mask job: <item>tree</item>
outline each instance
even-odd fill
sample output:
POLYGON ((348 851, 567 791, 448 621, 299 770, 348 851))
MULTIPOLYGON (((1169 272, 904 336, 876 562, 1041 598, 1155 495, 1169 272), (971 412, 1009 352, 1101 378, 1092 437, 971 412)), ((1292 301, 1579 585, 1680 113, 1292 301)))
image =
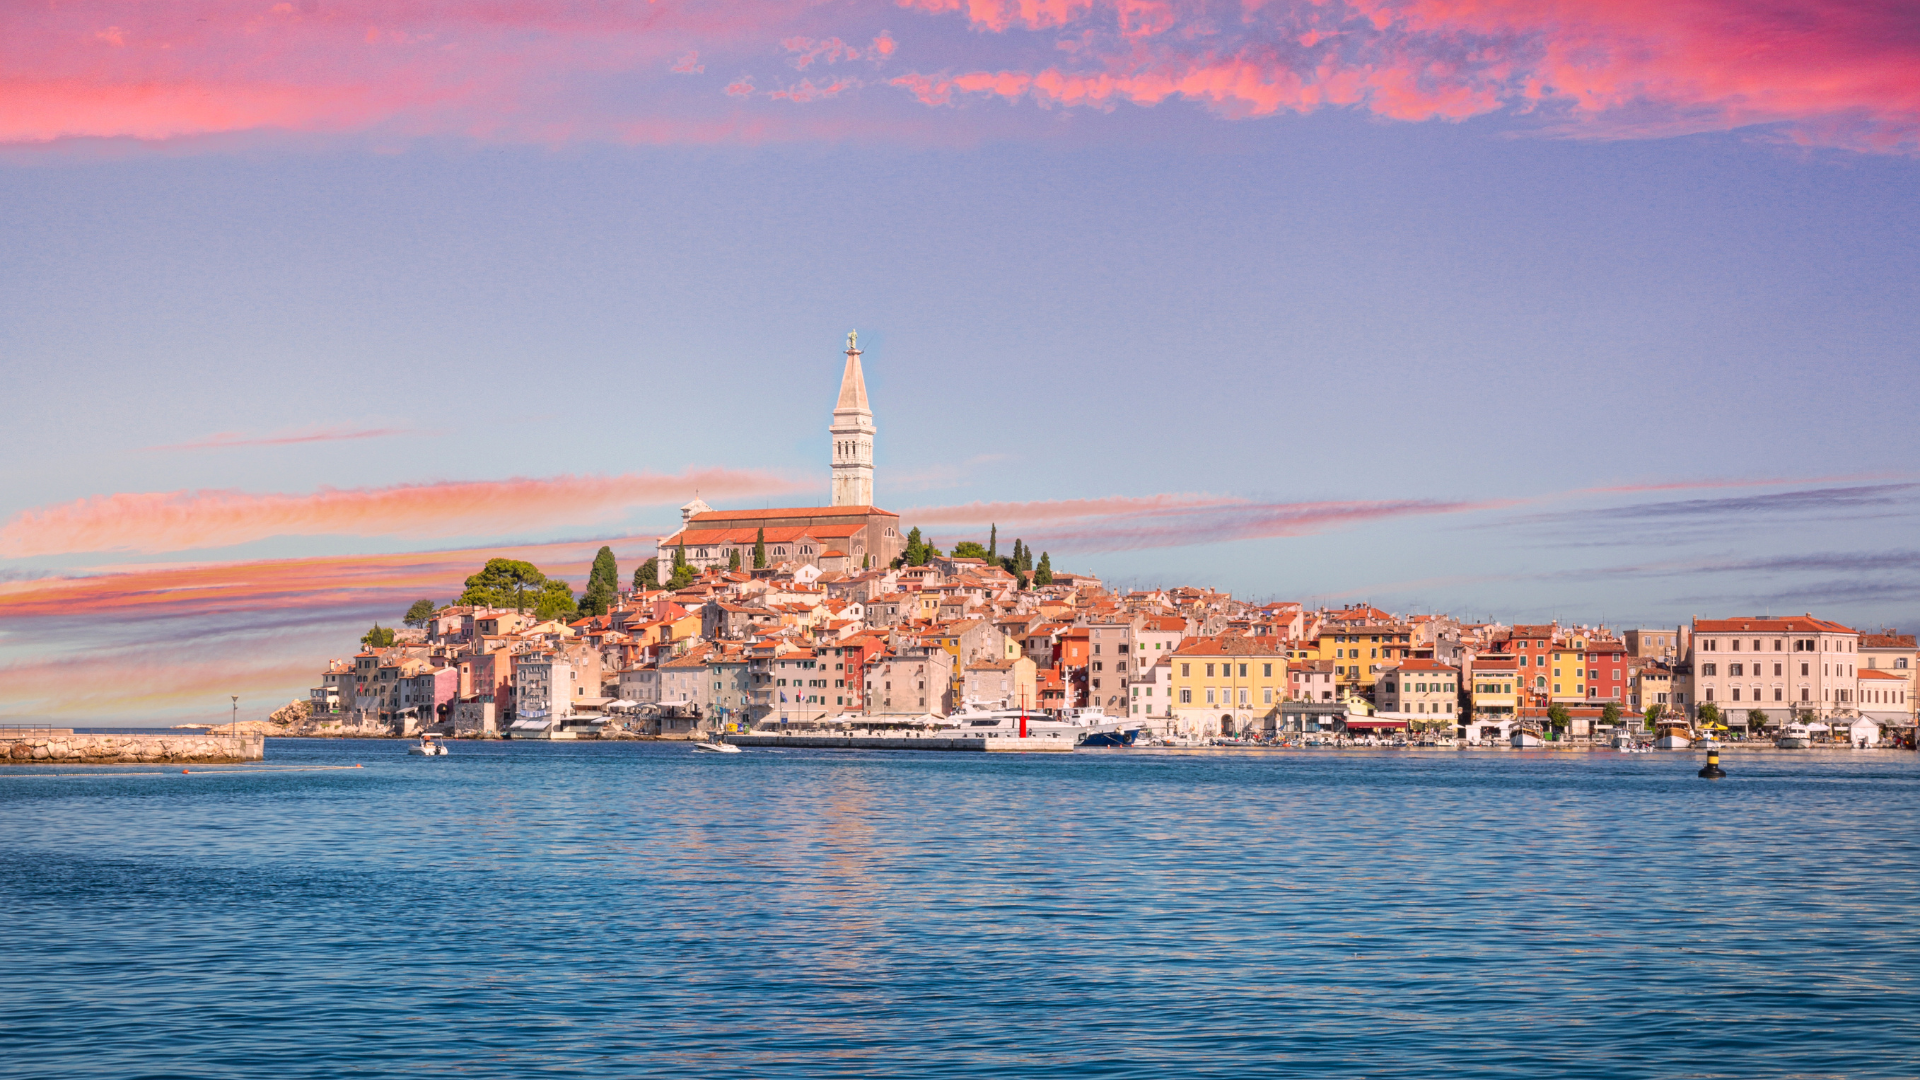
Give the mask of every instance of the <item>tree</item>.
POLYGON ((551 619, 571 621, 579 617, 581 613, 577 608, 573 592, 565 582, 557 578, 548 578, 543 584, 541 591, 532 601, 535 618, 543 621, 551 619))
POLYGON ((699 576, 698 571, 683 561, 678 561, 674 567, 667 583, 667 587, 674 590, 682 589, 693 583, 699 576))
MULTIPOLYGON (((990 540, 986 550, 985 558, 991 563, 998 563, 999 559, 997 552, 997 523, 990 526, 990 540)), ((956 556, 958 551, 956 546, 956 556)))
POLYGON ((529 562, 504 559, 490 559, 480 572, 466 579, 466 588, 459 600, 460 604, 471 604, 495 607, 512 607, 517 611, 525 611, 529 595, 544 585, 547 577, 529 562))
POLYGON ((1601 721, 1609 726, 1617 724, 1621 720, 1622 711, 1617 703, 1610 702, 1602 708, 1601 721))
POLYGON ((764 569, 767 565, 767 558, 764 526, 758 530, 754 548, 753 561, 754 569, 764 569))
POLYGON ((981 545, 974 541, 963 541, 953 546, 952 555, 956 558, 976 558, 985 560, 991 558, 990 549, 981 545))
POLYGON ((1697 711, 1697 715, 1702 724, 1717 723, 1721 721, 1722 717, 1717 705, 1711 702, 1701 703, 1697 711))
POLYGON ((433 601, 426 599, 421 599, 415 601, 408 609, 403 619, 405 625, 416 627, 424 626, 433 616, 437 608, 433 601))
POLYGON ((637 569, 633 576, 633 587, 635 591, 659 588, 658 563, 658 558, 650 558, 637 569))
POLYGON ((676 572, 680 569, 687 566, 686 550, 684 541, 676 547, 673 558, 673 566, 676 572))
POLYGON ((1015 572, 1015 579, 1019 590, 1024 591, 1028 589, 1030 584, 1028 575, 1023 572, 1015 572))
POLYGON ((383 628, 376 622, 368 632, 360 639, 362 644, 370 648, 383 648, 392 646, 395 640, 396 632, 391 628, 383 628))
POLYGON ((1758 729, 1765 727, 1769 718, 1767 713, 1763 709, 1755 708, 1748 712, 1747 717, 1750 728, 1758 729))
POLYGON ((1561 729, 1567 727, 1571 721, 1570 713, 1564 705, 1555 702, 1549 707, 1548 714, 1549 722, 1554 729, 1561 729))
POLYGON ((1043 551, 1032 580, 1035 585, 1043 587, 1051 585, 1053 581, 1053 571, 1051 566, 1049 553, 1043 551))
POLYGON ((871 558, 870 554, 863 554, 862 559, 862 569, 865 570, 870 569, 871 565, 871 558))
POLYGON ((614 554, 609 546, 603 546, 596 554, 579 607, 581 614, 594 616, 606 614, 617 595, 618 570, 614 554))
POLYGON ((729 571, 738 571, 742 566, 740 552, 738 548, 732 548, 729 553, 729 571))
POLYGON ((1665 714, 1667 708, 1663 705, 1658 703, 1647 706, 1644 713, 1645 722, 1648 729, 1652 729, 1665 714))

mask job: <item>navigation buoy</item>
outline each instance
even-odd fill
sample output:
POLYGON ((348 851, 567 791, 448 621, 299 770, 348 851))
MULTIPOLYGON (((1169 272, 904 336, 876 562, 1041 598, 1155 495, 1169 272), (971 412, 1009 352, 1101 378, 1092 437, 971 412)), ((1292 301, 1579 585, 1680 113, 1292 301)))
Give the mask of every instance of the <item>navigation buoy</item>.
POLYGON ((1702 778, 1721 778, 1726 775, 1725 771, 1720 767, 1718 747, 1709 747, 1706 764, 1699 771, 1697 775, 1702 778))
POLYGON ((189 774, 190 770, 188 769, 183 768, 182 771, 183 774, 189 774))

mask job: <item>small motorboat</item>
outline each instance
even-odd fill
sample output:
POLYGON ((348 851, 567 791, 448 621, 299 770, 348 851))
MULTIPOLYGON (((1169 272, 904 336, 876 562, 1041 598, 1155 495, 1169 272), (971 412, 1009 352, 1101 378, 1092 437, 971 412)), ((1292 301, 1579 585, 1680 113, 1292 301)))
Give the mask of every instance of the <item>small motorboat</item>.
POLYGON ((706 742, 696 742, 692 745, 692 749, 697 752, 728 754, 737 754, 742 752, 741 747, 722 741, 715 741, 706 742))
POLYGON ((430 735, 423 735, 417 744, 409 747, 408 754, 416 756, 446 756, 449 752, 444 744, 436 741, 430 735))

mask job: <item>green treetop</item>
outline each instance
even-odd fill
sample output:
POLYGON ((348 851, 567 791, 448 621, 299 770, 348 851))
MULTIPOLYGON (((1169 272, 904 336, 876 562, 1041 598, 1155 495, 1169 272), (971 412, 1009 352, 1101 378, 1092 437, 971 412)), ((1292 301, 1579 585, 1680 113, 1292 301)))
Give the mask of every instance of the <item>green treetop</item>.
POLYGON ((1049 553, 1043 551, 1037 567, 1034 572, 1033 581, 1034 585, 1043 587, 1051 585, 1053 581, 1053 570, 1051 566, 1049 553))
POLYGON ((392 646, 395 640, 396 632, 391 628, 383 628, 376 622, 368 632, 360 639, 362 644, 370 648, 383 648, 392 646))
POLYGON ((457 603, 504 608, 511 607, 518 611, 525 611, 531 598, 548 579, 529 562, 496 558, 488 561, 480 572, 466 579, 465 588, 457 603))
POLYGON ((634 573, 632 582, 635 592, 659 588, 658 567, 658 560, 657 557, 646 560, 634 573))
POLYGON ((610 547, 602 546, 596 555, 579 608, 581 614, 593 616, 606 614, 617 595, 618 571, 615 557, 610 547))
POLYGON ((764 526, 758 530, 754 548, 753 561, 753 569, 764 569, 767 565, 767 558, 764 526))
POLYGON ((437 608, 433 601, 426 599, 415 600, 408 609, 402 621, 407 625, 413 627, 423 626, 431 620, 437 608))

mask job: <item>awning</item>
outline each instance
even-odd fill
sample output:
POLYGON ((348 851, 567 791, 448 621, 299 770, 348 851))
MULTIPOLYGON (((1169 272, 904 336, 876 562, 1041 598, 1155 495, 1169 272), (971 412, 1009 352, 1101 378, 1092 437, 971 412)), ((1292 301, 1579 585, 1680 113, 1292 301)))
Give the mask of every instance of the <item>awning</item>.
POLYGON ((519 720, 510 725, 509 730, 545 730, 551 722, 547 720, 519 720))
POLYGON ((1384 719, 1373 717, 1349 717, 1345 723, 1348 728, 1405 728, 1409 721, 1402 719, 1384 719))

